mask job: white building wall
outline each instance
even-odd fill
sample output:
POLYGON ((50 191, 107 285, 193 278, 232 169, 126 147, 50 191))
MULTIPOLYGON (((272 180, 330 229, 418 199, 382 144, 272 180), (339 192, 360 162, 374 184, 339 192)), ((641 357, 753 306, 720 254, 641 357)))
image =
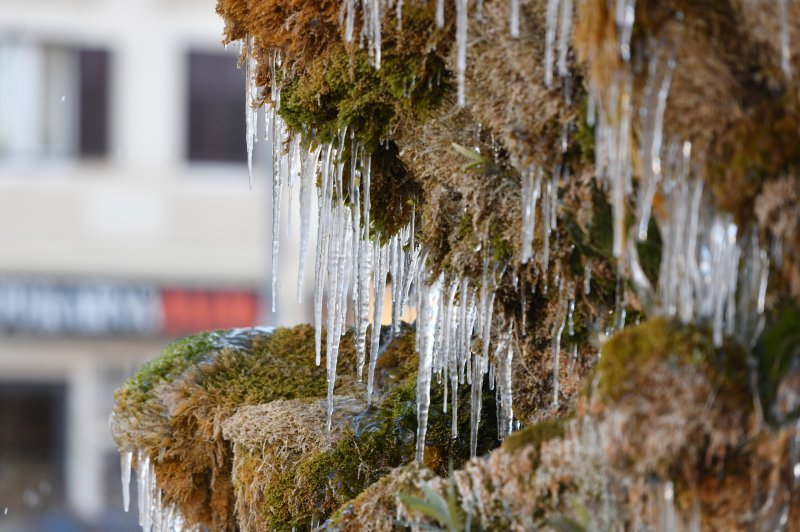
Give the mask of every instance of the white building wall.
MULTIPOLYGON (((0 159, 0 277, 28 276, 49 279, 112 279, 168 285, 260 289, 268 287, 270 194, 266 154, 257 153, 255 189, 248 193, 246 167, 242 164, 189 164, 186 160, 186 54, 189 49, 219 51, 223 25, 214 12, 215 0, 1 0, 0 5, 0 38, 104 48, 110 52, 111 68, 109 115, 110 134, 109 155, 104 161, 56 158, 0 159)), ((22 382, 50 380, 68 383, 67 492, 70 507, 85 519, 93 519, 103 511, 100 453, 113 447, 106 424, 110 401, 102 376, 110 371, 130 370, 157 353, 165 340, 118 342, 53 338, 1 337, 0 342, 0 378, 22 382)), ((264 322, 288 324, 309 320, 308 296, 304 297, 305 306, 295 305, 298 219, 295 215, 294 235, 282 234, 278 315, 265 315, 264 322)), ((67 136, 69 118, 58 114, 61 105, 68 116, 70 99, 77 98, 73 82, 60 87, 16 87, 56 110, 50 129, 67 136)), ((17 94, 0 94, 0 113, 15 113, 16 120, 41 120, 39 107, 26 108, 17 94)), ((313 267, 306 267, 306 293, 313 283, 313 267)), ((55 141, 67 151, 74 139, 64 137, 55 141)), ((33 143, 21 133, 18 143, 33 143)), ((45 60, 32 51, 31 61, 45 60)), ((285 215, 287 198, 283 193, 285 215)))

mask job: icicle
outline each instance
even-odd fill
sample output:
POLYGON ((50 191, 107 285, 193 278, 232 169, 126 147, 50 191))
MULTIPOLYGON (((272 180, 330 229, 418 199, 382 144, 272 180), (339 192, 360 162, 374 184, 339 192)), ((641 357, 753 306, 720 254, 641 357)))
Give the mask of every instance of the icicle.
POLYGON ((381 8, 381 0, 372 0, 371 20, 372 24, 372 46, 375 68, 380 70, 381 60, 381 21, 382 17, 381 8))
POLYGON ((445 309, 443 336, 443 353, 444 359, 450 378, 452 395, 451 396, 452 405, 451 412, 451 436, 454 440, 457 436, 458 392, 459 377, 458 379, 458 363, 456 350, 453 345, 454 335, 454 301, 459 285, 458 281, 454 277, 450 284, 448 292, 447 303, 445 309))
POLYGON ((631 57, 630 42, 632 34, 635 17, 635 0, 616 0, 615 20, 618 34, 620 55, 624 62, 629 62, 631 57))
POLYGON ((145 531, 149 530, 150 504, 150 493, 149 480, 150 458, 143 450, 139 450, 137 454, 137 498, 139 514, 139 523, 145 531))
POLYGON ((561 170, 560 165, 555 165, 550 180, 547 181, 543 201, 543 228, 542 232, 543 250, 541 262, 546 275, 548 269, 550 253, 550 239, 552 230, 556 228, 557 212, 557 202, 558 176, 561 170))
POLYGON ((329 287, 328 292, 328 320, 326 361, 327 377, 327 427, 330 431, 333 409, 333 395, 335 384, 340 339, 343 332, 346 313, 347 299, 347 282, 349 278, 347 252, 351 247, 352 230, 350 209, 344 205, 340 175, 337 181, 337 204, 333 221, 333 229, 330 246, 328 268, 329 287))
POLYGON ((586 125, 593 129, 596 123, 596 112, 597 114, 596 105, 596 100, 593 92, 589 90, 588 97, 587 106, 586 125))
POLYGON ((311 206, 312 196, 315 186, 315 180, 317 173, 317 168, 321 147, 319 147, 309 152, 304 152, 301 165, 299 203, 301 224, 300 231, 300 246, 297 283, 297 302, 302 303, 302 288, 308 249, 308 243, 310 235, 311 217, 311 206))
POLYGON ((465 103, 465 76, 467 65, 467 37, 468 15, 468 0, 456 0, 456 32, 457 54, 457 78, 458 86, 457 99, 459 107, 464 107, 465 103))
POLYGON ((548 0, 546 10, 545 52, 544 63, 545 72, 544 77, 545 84, 548 88, 552 86, 553 76, 554 50, 556 35, 559 6, 559 0, 548 0))
POLYGON ((130 451, 123 451, 120 455, 121 478, 123 501, 123 507, 125 512, 129 512, 130 496, 130 482, 132 463, 132 459, 133 453, 130 451))
POLYGON ((573 343, 571 348, 570 357, 570 363, 568 371, 570 377, 572 377, 577 359, 577 349, 578 347, 577 343, 573 343))
POLYGON ((424 453, 428 414, 430 402, 430 390, 435 328, 437 321, 443 278, 441 274, 431 286, 419 286, 420 292, 424 294, 421 301, 420 311, 420 318, 418 322, 419 352, 419 365, 417 377, 416 399, 417 405, 417 422, 416 461, 422 462, 424 453))
POLYGON ((357 374, 359 382, 362 380, 363 371, 366 355, 366 340, 367 330, 369 323, 369 316, 370 284, 373 268, 373 254, 371 241, 364 239, 359 243, 360 247, 359 279, 358 300, 356 304, 356 340, 357 362, 357 374))
POLYGON ((520 34, 519 23, 519 13, 520 7, 519 0, 510 0, 510 34, 512 38, 519 38, 520 34))
POLYGON ((281 194, 282 187, 281 180, 281 159, 280 155, 282 148, 282 142, 283 132, 282 121, 274 110, 270 112, 270 119, 272 135, 272 152, 273 156, 272 175, 272 262, 271 309, 274 314, 276 311, 277 289, 278 273, 278 258, 280 238, 281 194))
POLYGON ((256 83, 256 67, 254 36, 247 36, 243 39, 246 86, 246 140, 248 167, 248 189, 252 191, 253 181, 253 149, 257 134, 257 109, 255 106, 258 95, 258 89, 256 83))
POLYGON ((748 345, 753 345, 763 330, 765 302, 770 263, 768 252, 760 247, 757 228, 753 227, 740 275, 739 284, 739 298, 737 310, 737 323, 736 330, 742 342, 748 345))
POLYGON ((572 0, 562 0, 560 8, 560 20, 558 40, 558 59, 557 63, 558 73, 563 79, 569 77, 568 62, 568 56, 571 33, 572 15, 572 0))
POLYGON ((287 235, 292 232, 293 216, 294 208, 292 208, 293 196, 296 181, 301 179, 303 159, 306 152, 301 148, 302 137, 298 134, 290 134, 288 128, 284 128, 290 141, 290 151, 288 161, 288 175, 287 179, 288 197, 287 203, 289 207, 287 215, 287 235))
MULTIPOLYGON (((568 306, 568 336, 574 336, 574 320, 575 300, 572 295, 570 295, 568 306)), ((574 290, 570 290, 570 294, 574 293, 574 290)))
POLYGON ((402 16, 403 0, 396 0, 396 9, 397 27, 397 31, 402 31, 402 16))
POLYGON ((566 322, 567 305, 565 300, 563 290, 559 286, 559 308, 555 322, 551 333, 553 372, 553 408, 559 408, 559 383, 560 361, 560 352, 561 338, 566 322))
POLYGON ((470 435, 470 457, 475 457, 477 454, 477 443, 480 420, 481 416, 482 396, 482 389, 484 373, 483 368, 485 362, 481 354, 477 354, 473 362, 472 373, 471 398, 470 435))
POLYGON ((314 305, 315 323, 315 357, 316 365, 319 366, 321 362, 322 303, 323 299, 325 276, 325 266, 327 262, 328 244, 328 233, 330 225, 330 219, 331 209, 330 200, 332 196, 332 175, 331 161, 332 151, 332 145, 328 144, 325 151, 325 155, 322 167, 321 185, 319 193, 318 218, 318 231, 316 247, 314 305))
POLYGON ((400 248, 399 235, 395 234, 390 240, 389 247, 390 266, 391 288, 391 333, 394 337, 399 331, 400 318, 401 312, 400 306, 402 298, 402 275, 401 271, 403 263, 402 253, 400 248))
POLYGON ((610 152, 608 174, 611 180, 611 199, 613 215, 613 254, 615 258, 621 259, 623 254, 624 246, 625 199, 631 178, 631 168, 629 144, 632 101, 631 93, 632 89, 632 81, 631 76, 626 74, 615 84, 619 86, 619 99, 612 99, 613 105, 618 106, 616 110, 618 113, 615 131, 606 131, 606 135, 613 132, 613 136, 607 139, 605 146, 610 152))
POLYGON ((788 0, 778 0, 778 13, 780 28, 781 68, 787 80, 792 80, 791 49, 789 27, 789 17, 787 11, 787 4, 788 0))
POLYGON ((616 275, 615 294, 615 303, 614 316, 615 320, 614 327, 614 331, 620 331, 625 328, 627 310, 626 309, 626 300, 622 267, 619 267, 616 275))
POLYGON ((508 327, 501 332, 497 348, 495 355, 498 361, 499 365, 498 369, 499 373, 498 391, 499 399, 498 418, 499 438, 503 439, 511 433, 513 429, 513 408, 512 377, 513 342, 512 343, 513 331, 513 321, 508 327))
POLYGON ((641 122, 640 155, 642 170, 640 178, 638 205, 638 240, 645 240, 647 236, 647 231, 650 218, 653 198, 662 176, 662 166, 661 151, 662 147, 664 115, 673 72, 675 67, 674 50, 668 51, 669 57, 664 60, 661 56, 661 50, 657 48, 650 61, 643 99, 643 104, 640 110, 641 122))
POLYGON ((353 34, 355 19, 355 0, 345 0, 345 42, 352 42, 353 38, 353 34))
POLYGON ((327 308, 326 353, 327 411, 327 427, 330 431, 330 422, 332 410, 333 389, 335 385, 337 355, 336 351, 339 343, 339 338, 336 327, 337 317, 337 291, 339 268, 338 270, 339 257, 342 253, 341 246, 341 219, 338 206, 333 211, 327 268, 327 308))
POLYGON ((589 295, 591 291, 592 264, 591 260, 587 260, 584 269, 584 294, 589 295))
POLYGON ((658 531, 673 531, 682 528, 678 526, 679 521, 674 503, 674 486, 672 481, 667 481, 659 484, 657 489, 658 493, 657 501, 658 531))
POLYGON ((489 346, 491 339, 491 328, 494 298, 495 298, 494 275, 489 273, 489 259, 487 253, 483 260, 483 267, 481 283, 481 293, 480 326, 480 330, 482 342, 482 356, 488 360, 489 352, 489 346))
POLYGON ((371 207, 370 200, 371 156, 363 156, 362 162, 361 184, 363 197, 362 218, 362 226, 360 238, 360 248, 358 266, 359 274, 358 301, 356 305, 356 339, 357 361, 357 374, 360 382, 362 378, 363 368, 366 355, 366 338, 368 322, 370 294, 370 281, 374 274, 372 270, 376 267, 380 270, 380 264, 375 262, 372 258, 379 259, 374 253, 370 237, 370 213, 371 207))
POLYGON ((469 343, 468 318, 469 310, 469 281, 467 277, 460 279, 459 296, 458 319, 456 328, 458 335, 457 350, 457 354, 459 358, 459 379, 462 384, 464 380, 465 365, 470 360, 469 343))
POLYGON ((385 291, 388 269, 388 258, 387 247, 380 247, 380 239, 376 238, 374 246, 374 266, 375 268, 373 277, 374 281, 373 288, 373 318, 371 334, 370 359, 368 374, 367 397, 370 404, 372 397, 374 378, 374 373, 378 355, 385 291))
POLYGON ((436 9, 436 25, 439 29, 444 27, 444 0, 437 0, 436 9))
POLYGON ((542 171, 541 167, 533 165, 523 173, 521 182, 522 210, 523 214, 522 231, 522 241, 521 262, 525 265, 533 256, 533 251, 532 247, 535 233, 536 211, 536 205, 541 194, 541 189, 542 171))

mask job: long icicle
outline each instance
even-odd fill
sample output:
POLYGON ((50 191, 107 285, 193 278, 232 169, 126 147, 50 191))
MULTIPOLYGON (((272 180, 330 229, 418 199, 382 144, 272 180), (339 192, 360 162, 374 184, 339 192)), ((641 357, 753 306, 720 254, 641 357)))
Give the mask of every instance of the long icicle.
POLYGON ((419 463, 423 461, 430 399, 430 392, 434 344, 435 328, 437 321, 443 278, 441 274, 432 285, 417 287, 424 294, 421 299, 420 318, 418 324, 419 350, 419 364, 417 378, 416 398, 417 406, 417 426, 416 459, 419 463))
POLYGON ((316 248, 314 303, 315 327, 315 362, 318 367, 321 362, 322 307, 324 290, 326 257, 328 252, 328 232, 330 224, 331 173, 332 144, 326 144, 325 155, 322 166, 321 187, 319 191, 318 220, 318 231, 316 248))
POLYGON ((458 85, 457 96, 457 102, 459 107, 464 107, 465 103, 465 86, 467 63, 467 37, 468 15, 468 0, 456 0, 456 32, 457 54, 457 81, 458 85))
POLYGON ((277 289, 278 273, 278 258, 280 238, 281 201, 282 181, 281 177, 282 169, 282 156, 281 158, 282 147, 283 128, 282 120, 274 110, 270 114, 270 119, 272 135, 272 156, 273 161, 272 168, 272 272, 271 295, 271 309, 274 314, 276 311, 277 289))
POLYGON ((371 403, 374 386, 374 375, 379 349, 381 328, 385 291, 388 269, 387 265, 388 261, 387 247, 381 246, 379 238, 376 238, 374 245, 374 255, 373 262, 374 266, 373 285, 373 318, 371 334, 370 357, 368 372, 367 397, 369 405, 371 403))
POLYGON ((299 198, 301 223, 300 232, 300 246, 297 281, 297 303, 302 303, 302 290, 309 243, 311 222, 311 211, 312 195, 315 187, 314 180, 316 179, 319 156, 322 147, 318 147, 310 151, 303 152, 301 167, 300 188, 299 198))

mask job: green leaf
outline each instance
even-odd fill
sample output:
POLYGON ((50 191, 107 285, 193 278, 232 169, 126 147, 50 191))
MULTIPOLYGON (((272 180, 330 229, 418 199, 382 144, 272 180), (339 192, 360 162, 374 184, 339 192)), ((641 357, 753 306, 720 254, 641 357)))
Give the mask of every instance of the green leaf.
POLYGON ((459 507, 455 491, 455 485, 452 474, 452 470, 451 470, 449 479, 448 502, 448 508, 450 519, 449 528, 455 532, 460 532, 465 529, 461 522, 460 505, 459 507))
POLYGON ((400 498, 404 505, 409 509, 420 513, 432 519, 441 525, 446 525, 448 519, 446 506, 440 496, 441 504, 437 504, 430 501, 421 499, 417 497, 405 494, 399 494, 400 498))

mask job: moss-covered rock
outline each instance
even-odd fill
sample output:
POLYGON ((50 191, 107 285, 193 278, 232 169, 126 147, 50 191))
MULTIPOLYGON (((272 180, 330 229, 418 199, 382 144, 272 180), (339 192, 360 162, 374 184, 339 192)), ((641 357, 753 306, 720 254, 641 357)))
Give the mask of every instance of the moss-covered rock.
MULTIPOLYGON (((357 382, 351 371, 340 371, 335 391, 351 396, 336 399, 332 433, 325 433, 324 401, 315 399, 326 395, 324 367, 314 365, 314 330, 304 325, 291 329, 222 331, 202 334, 180 341, 165 349, 161 357, 149 363, 117 392, 112 430, 120 450, 143 450, 153 461, 164 504, 175 503, 188 522, 220 529, 292 529, 326 518, 342 505, 396 467, 413 462, 416 432, 415 373, 417 365, 413 330, 406 328, 383 349, 376 364, 376 404, 367 408, 365 384, 357 382)), ((466 385, 459 390, 458 438, 451 437, 451 417, 442 410, 444 388, 434 387, 426 443, 426 462, 438 473, 446 473, 448 463, 459 465, 469 457, 469 391, 466 385)), ((494 395, 486 386, 478 450, 484 453, 497 446, 494 395)), ((349 335, 344 338, 339 360, 343 367, 353 368, 355 357, 349 335)))
MULTIPOLYGON (((329 0, 219 0, 228 40, 252 37, 259 85, 281 90, 280 117, 308 146, 344 139, 341 163, 354 155, 348 139, 357 140, 372 160, 372 235, 385 240, 415 217, 416 240, 424 244, 431 270, 468 279, 471 287, 485 283, 484 258, 498 279, 494 312, 505 329, 513 324, 514 410, 526 426, 488 456, 468 461, 468 393, 460 392, 457 439, 452 439, 440 387, 434 386, 425 455, 427 468, 410 464, 416 427, 413 374, 417 363, 409 333, 394 340, 379 360, 379 390, 372 408, 339 409, 331 435, 308 432, 304 426, 323 417, 324 374, 314 366, 310 330, 281 331, 232 341, 228 333, 211 333, 174 345, 118 392, 114 431, 123 449, 144 448, 154 461, 168 501, 180 505, 189 522, 221 528, 239 526, 260 529, 304 527, 333 514, 331 528, 393 527, 394 490, 415 490, 433 474, 446 475, 448 462, 458 469, 448 478, 430 482, 444 495, 454 482, 460 504, 486 529, 532 529, 571 523, 594 529, 641 528, 660 510, 668 486, 680 514, 698 510, 703 526, 711 529, 774 528, 782 514, 797 516, 787 463, 798 400, 797 313, 788 302, 800 295, 798 83, 780 62, 798 65, 800 39, 795 39, 799 5, 762 0, 636 1, 630 63, 621 59, 614 2, 603 0, 579 2, 567 57, 571 74, 544 85, 547 1, 519 0, 520 37, 509 36, 510 2, 482 1, 481 21, 470 17, 464 107, 456 106, 453 81, 460 66, 454 45, 455 7, 447 2, 441 27, 434 22, 436 2, 395 2, 383 12, 380 69, 372 50, 358 40, 364 16, 357 5, 354 41, 343 40, 343 3, 329 0), (734 216, 743 235, 756 220, 774 252, 767 330, 754 349, 729 342, 715 349, 707 330, 649 316, 619 273, 627 266, 612 253, 612 211, 603 183, 595 184, 596 132, 589 122, 587 87, 602 108, 617 110, 620 78, 630 79, 632 90, 625 103, 634 110, 629 137, 615 141, 631 148, 632 194, 645 161, 638 149, 646 133, 639 119, 655 47, 676 60, 664 120, 664 142, 692 143, 692 174, 704 178, 711 202, 734 216), (533 259, 521 263, 522 191, 527 174, 540 166, 556 215, 545 221, 541 208, 536 227, 550 226, 549 242, 537 230, 533 259), (597 352, 616 302, 624 303, 644 323, 616 332, 597 352), (560 352, 552 336, 562 332, 568 300, 575 300, 574 332, 563 335, 560 352), (554 361, 560 365, 558 405, 553 406, 554 361), (789 26, 789 43, 777 38, 782 23, 789 26), (590 291, 581 290, 584 271, 591 272, 590 291), (269 63, 280 55, 283 68, 272 70, 269 63), (771 425, 761 424, 761 404, 771 425), (234 490, 226 473, 234 470, 234 490), (371 522, 370 505, 379 506, 371 522)), ((659 192, 646 240, 635 245, 645 274, 656 285, 662 251, 658 228, 673 220, 659 192)), ((496 448, 492 394, 486 385, 479 450, 496 448)), ((356 404, 363 391, 350 372, 341 374, 337 389, 356 404)), ((354 356, 345 337, 339 364, 351 369, 354 356)), ((629 201, 624 226, 633 223, 629 201)))
MULTIPOLYGON (((336 510, 396 468, 414 462, 416 430, 415 378, 408 378, 391 389, 377 405, 352 417, 331 446, 314 449, 290 465, 284 465, 280 472, 274 472, 249 489, 258 489, 263 503, 249 511, 258 513, 263 527, 275 530, 307 527, 311 522, 327 518, 336 510)), ((446 474, 448 465, 460 466, 469 456, 469 391, 465 388, 460 390, 458 425, 459 434, 456 439, 451 436, 451 417, 442 410, 443 388, 437 386, 433 389, 425 451, 426 465, 439 474, 446 474)), ((479 453, 485 453, 498 445, 493 392, 484 396, 483 422, 479 432, 479 453)), ((255 444, 254 450, 257 455, 261 445, 255 444)), ((265 456, 262 462, 269 463, 271 457, 265 456)))
MULTIPOLYGON (((164 491, 164 504, 175 503, 188 523, 203 524, 217 529, 234 528, 234 492, 231 485, 231 447, 222 437, 220 424, 240 406, 267 403, 274 400, 321 397, 326 393, 325 369, 314 365, 314 330, 307 325, 290 329, 278 329, 273 332, 251 329, 205 333, 182 340, 165 349, 161 356, 147 364, 116 393, 111 432, 121 450, 143 450, 154 463, 158 484, 164 491)), ((345 373, 337 382, 337 393, 361 393, 363 386, 345 373)), ((353 349, 344 345, 338 358, 341 364, 350 366, 356 361, 353 349)))

